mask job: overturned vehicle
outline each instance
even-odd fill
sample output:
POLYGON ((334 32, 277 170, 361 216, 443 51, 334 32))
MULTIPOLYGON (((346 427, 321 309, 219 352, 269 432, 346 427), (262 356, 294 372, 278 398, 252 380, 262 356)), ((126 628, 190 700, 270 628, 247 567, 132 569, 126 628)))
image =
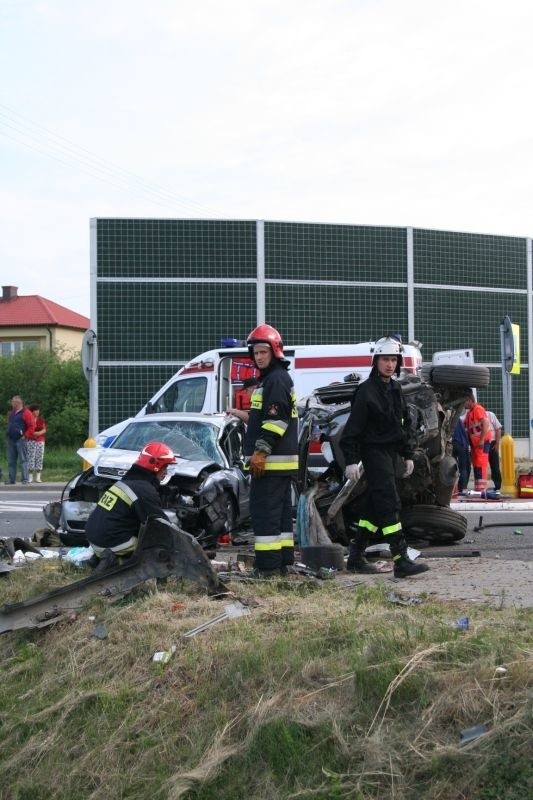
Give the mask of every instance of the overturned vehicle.
MULTIPOLYGON (((490 378, 489 368, 478 365, 446 365, 424 365, 420 377, 404 374, 398 379, 403 391, 416 444, 413 473, 407 478, 398 478, 397 486, 402 505, 401 522, 408 543, 449 544, 463 539, 467 529, 467 518, 449 507, 458 474, 457 464, 452 454, 451 440, 454 428, 463 411, 470 388, 486 388, 490 378)), ((347 546, 350 538, 349 527, 361 517, 367 485, 364 475, 356 485, 344 478, 344 458, 339 442, 350 412, 352 395, 359 381, 348 378, 345 382, 317 389, 300 410, 301 420, 299 444, 300 466, 298 484, 300 494, 311 502, 314 514, 318 514, 321 529, 325 528, 332 542, 347 546)))

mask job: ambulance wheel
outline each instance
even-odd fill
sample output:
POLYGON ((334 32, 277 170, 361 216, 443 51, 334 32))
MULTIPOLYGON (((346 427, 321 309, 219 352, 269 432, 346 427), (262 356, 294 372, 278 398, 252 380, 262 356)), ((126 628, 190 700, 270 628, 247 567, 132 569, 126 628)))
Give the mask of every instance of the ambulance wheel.
POLYGON ((444 507, 429 505, 418 505, 402 510, 401 519, 403 530, 408 541, 422 540, 432 544, 449 544, 463 539, 467 531, 467 518, 463 515, 444 507))
POLYGON ((427 381, 434 385, 463 387, 468 388, 484 388, 488 386, 490 381, 490 372, 489 368, 481 365, 459 365, 450 364, 446 365, 427 365, 422 368, 422 373, 423 380, 427 381))

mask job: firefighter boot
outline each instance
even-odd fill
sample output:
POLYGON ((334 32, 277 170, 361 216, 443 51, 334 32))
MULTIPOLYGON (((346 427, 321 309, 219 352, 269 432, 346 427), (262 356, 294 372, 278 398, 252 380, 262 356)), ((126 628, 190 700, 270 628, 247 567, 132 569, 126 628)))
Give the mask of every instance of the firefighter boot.
POLYGON ((423 563, 418 563, 410 559, 407 552, 407 544, 403 532, 399 532, 388 536, 390 549, 393 560, 394 568, 394 576, 397 578, 406 578, 415 576, 424 572, 428 571, 429 567, 423 563))
POLYGON ((347 571, 368 574, 375 574, 379 570, 365 558, 365 551, 368 544, 368 535, 360 528, 355 528, 355 536, 350 541, 347 563, 346 567, 347 571))

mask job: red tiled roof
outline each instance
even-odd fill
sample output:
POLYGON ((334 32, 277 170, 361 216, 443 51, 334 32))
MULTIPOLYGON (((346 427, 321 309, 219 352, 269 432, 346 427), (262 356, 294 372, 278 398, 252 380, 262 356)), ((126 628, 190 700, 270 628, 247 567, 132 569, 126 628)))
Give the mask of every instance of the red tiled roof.
POLYGON ((90 319, 54 302, 37 295, 15 297, 5 300, 0 299, 0 327, 27 326, 43 325, 50 326, 57 326, 85 330, 90 327, 90 319))

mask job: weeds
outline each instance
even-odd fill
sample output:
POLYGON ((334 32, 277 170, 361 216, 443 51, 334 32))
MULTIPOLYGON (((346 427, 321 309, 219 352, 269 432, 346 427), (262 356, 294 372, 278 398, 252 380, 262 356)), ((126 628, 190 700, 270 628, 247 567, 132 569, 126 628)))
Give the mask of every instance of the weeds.
MULTIPOLYGON (((471 630, 460 633, 449 624, 458 615, 454 606, 428 601, 419 606, 392 606, 379 588, 337 591, 333 582, 311 593, 292 590, 289 585, 237 585, 241 599, 254 602, 251 616, 219 624, 187 640, 180 635, 219 612, 216 604, 182 581, 169 581, 163 591, 153 588, 126 605, 96 599, 73 621, 65 621, 47 629, 12 633, 0 638, 3 678, 0 694, 0 723, 3 745, 0 757, 0 797, 12 800, 28 797, 63 800, 131 798, 215 800, 289 800, 370 800, 387 797, 397 800, 477 800, 516 799, 532 795, 531 740, 533 729, 532 612, 476 607, 469 609, 471 630), (460 748, 460 731, 481 722, 487 724, 488 734, 460 748), (152 663, 152 653, 175 643, 177 650, 165 667, 152 663), (102 641, 91 636, 96 621, 105 625, 109 637, 102 641)), ((63 566, 32 565, 0 582, 0 601, 27 596, 30 583, 43 591, 73 580, 63 566)))

